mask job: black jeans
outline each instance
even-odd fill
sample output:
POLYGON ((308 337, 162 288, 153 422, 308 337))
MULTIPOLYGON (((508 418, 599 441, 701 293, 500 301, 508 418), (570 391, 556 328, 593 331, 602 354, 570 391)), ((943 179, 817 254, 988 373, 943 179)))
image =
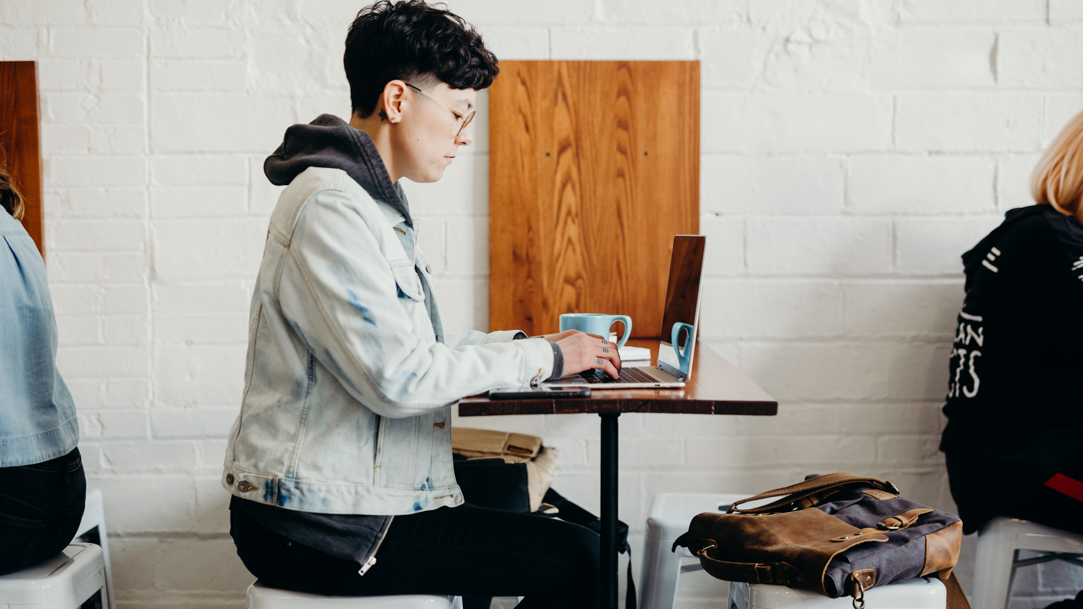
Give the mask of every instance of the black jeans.
POLYGON ((85 506, 86 482, 78 448, 65 455, 42 463, 17 467, 0 468, 0 575, 17 571, 52 557, 69 544, 77 531, 85 506))
POLYGON ((526 596, 518 608, 555 607, 593 609, 599 607, 599 536, 585 527, 553 519, 481 508, 469 504, 395 517, 375 556, 376 564, 362 577, 357 562, 338 559, 280 536, 252 520, 241 510, 231 510, 231 531, 240 557, 249 571, 270 587, 334 595, 440 594, 469 597, 526 596))

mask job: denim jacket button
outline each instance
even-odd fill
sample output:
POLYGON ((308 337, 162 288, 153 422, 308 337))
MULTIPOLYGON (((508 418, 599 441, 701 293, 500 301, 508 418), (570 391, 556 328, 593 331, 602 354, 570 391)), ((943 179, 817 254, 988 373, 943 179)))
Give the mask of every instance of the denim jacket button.
POLYGON ((242 492, 247 492, 256 488, 254 486, 246 481, 242 481, 237 484, 238 491, 239 490, 242 492))
POLYGON ((234 477, 232 473, 227 473, 225 480, 228 485, 232 485, 234 482, 234 477))

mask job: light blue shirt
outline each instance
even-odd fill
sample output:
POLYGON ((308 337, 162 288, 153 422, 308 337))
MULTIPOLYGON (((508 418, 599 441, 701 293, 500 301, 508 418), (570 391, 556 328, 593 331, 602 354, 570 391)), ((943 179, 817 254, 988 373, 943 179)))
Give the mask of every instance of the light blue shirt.
POLYGON ((40 463, 70 453, 78 444, 78 424, 72 396, 56 368, 57 329, 43 261, 33 241, 20 223, 0 207, 0 467, 10 467, 40 463))

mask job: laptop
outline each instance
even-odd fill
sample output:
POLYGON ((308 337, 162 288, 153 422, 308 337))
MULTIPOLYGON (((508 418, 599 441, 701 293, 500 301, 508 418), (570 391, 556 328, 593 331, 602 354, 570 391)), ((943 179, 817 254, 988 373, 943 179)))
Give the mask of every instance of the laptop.
POLYGON ((614 389, 665 388, 679 388, 685 386, 691 371, 696 341, 700 303, 700 287, 707 237, 700 235, 676 235, 674 243, 663 316, 662 337, 658 352, 657 366, 623 367, 619 379, 614 379, 600 369, 596 369, 542 383, 542 386, 556 388, 579 388, 588 387, 594 390, 614 389))

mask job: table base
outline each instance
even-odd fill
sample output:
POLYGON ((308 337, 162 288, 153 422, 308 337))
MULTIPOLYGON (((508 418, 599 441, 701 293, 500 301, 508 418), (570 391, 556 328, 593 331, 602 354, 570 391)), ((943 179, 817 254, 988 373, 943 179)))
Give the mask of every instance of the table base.
POLYGON ((617 538, 618 506, 618 421, 619 413, 603 413, 599 415, 601 419, 601 547, 600 565, 601 583, 601 606, 606 609, 616 609, 618 593, 617 538))

